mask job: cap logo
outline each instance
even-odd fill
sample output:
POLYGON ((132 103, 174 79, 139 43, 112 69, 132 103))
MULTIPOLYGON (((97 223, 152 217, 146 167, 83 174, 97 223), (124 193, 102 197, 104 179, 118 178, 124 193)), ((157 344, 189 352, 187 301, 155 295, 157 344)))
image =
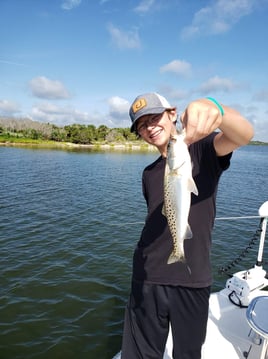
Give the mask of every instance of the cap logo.
POLYGON ((147 103, 145 99, 143 98, 141 98, 136 101, 135 102, 132 106, 132 110, 134 114, 138 111, 145 107, 146 107, 147 103))

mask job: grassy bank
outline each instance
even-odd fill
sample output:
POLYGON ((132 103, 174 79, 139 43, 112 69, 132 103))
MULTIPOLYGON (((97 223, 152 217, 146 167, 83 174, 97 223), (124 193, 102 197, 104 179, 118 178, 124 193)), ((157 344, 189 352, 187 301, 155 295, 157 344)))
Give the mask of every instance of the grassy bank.
POLYGON ((0 136, 0 145, 4 146, 33 147, 39 148, 64 149, 87 149, 95 151, 102 150, 108 150, 141 151, 156 151, 155 147, 148 144, 140 140, 134 141, 118 142, 114 142, 108 143, 104 141, 97 141, 91 144, 78 144, 67 142, 50 141, 39 140, 41 139, 36 140, 27 138, 23 138, 11 137, 5 138, 4 136, 0 136))
MULTIPOLYGON (((155 147, 148 144, 141 140, 120 142, 111 142, 107 143, 107 141, 96 141, 91 144, 79 144, 68 142, 63 142, 48 140, 47 141, 39 139, 36 140, 27 138, 11 136, 5 137, 7 136, 0 135, 0 145, 5 146, 18 146, 42 148, 69 149, 87 149, 95 151, 102 150, 141 151, 156 151, 155 147)), ((253 141, 248 145, 268 145, 268 143, 259 141, 253 141)))

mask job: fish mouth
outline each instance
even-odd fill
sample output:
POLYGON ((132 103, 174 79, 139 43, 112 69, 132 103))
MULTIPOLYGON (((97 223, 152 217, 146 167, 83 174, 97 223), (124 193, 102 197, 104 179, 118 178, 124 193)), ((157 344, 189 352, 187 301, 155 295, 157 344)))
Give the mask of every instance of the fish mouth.
POLYGON ((170 137, 170 141, 176 142, 177 138, 178 138, 178 134, 177 133, 175 134, 171 134, 170 137))

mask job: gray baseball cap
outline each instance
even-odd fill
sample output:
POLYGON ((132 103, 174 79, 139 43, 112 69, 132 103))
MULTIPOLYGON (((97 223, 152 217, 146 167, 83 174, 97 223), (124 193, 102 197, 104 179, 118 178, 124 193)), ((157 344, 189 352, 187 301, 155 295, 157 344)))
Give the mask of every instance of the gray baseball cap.
POLYGON ((165 98, 157 93, 147 93, 140 95, 135 99, 130 108, 129 113, 132 122, 131 129, 130 127, 131 132, 135 132, 136 130, 136 125, 139 118, 145 115, 152 114, 158 114, 162 113, 166 110, 170 109, 174 109, 165 98))

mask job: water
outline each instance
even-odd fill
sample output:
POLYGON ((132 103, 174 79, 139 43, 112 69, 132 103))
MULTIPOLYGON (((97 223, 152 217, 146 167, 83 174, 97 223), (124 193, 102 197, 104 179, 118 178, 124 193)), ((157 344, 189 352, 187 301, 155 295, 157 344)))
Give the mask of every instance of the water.
MULTIPOLYGON (((70 358, 109 359, 120 349, 124 309, 129 291, 131 271, 132 254, 140 233, 146 212, 141 190, 141 175, 143 168, 157 157, 157 153, 96 153, 88 151, 69 151, 0 147, 0 248, 1 252, 0 271, 0 359, 35 358, 66 359, 70 358)), ((218 194, 218 217, 243 216, 254 216, 262 203, 268 199, 268 161, 268 146, 247 146, 234 153, 231 168, 223 175, 218 194)), ((218 274, 218 269, 236 257, 251 239, 259 223, 259 219, 242 219, 234 221, 216 220, 213 236, 212 260, 215 280, 213 289, 218 289, 224 284, 226 277, 218 274)), ((258 246, 247 255, 242 263, 254 264, 258 246)), ((267 259, 267 248, 264 255, 267 259)))

